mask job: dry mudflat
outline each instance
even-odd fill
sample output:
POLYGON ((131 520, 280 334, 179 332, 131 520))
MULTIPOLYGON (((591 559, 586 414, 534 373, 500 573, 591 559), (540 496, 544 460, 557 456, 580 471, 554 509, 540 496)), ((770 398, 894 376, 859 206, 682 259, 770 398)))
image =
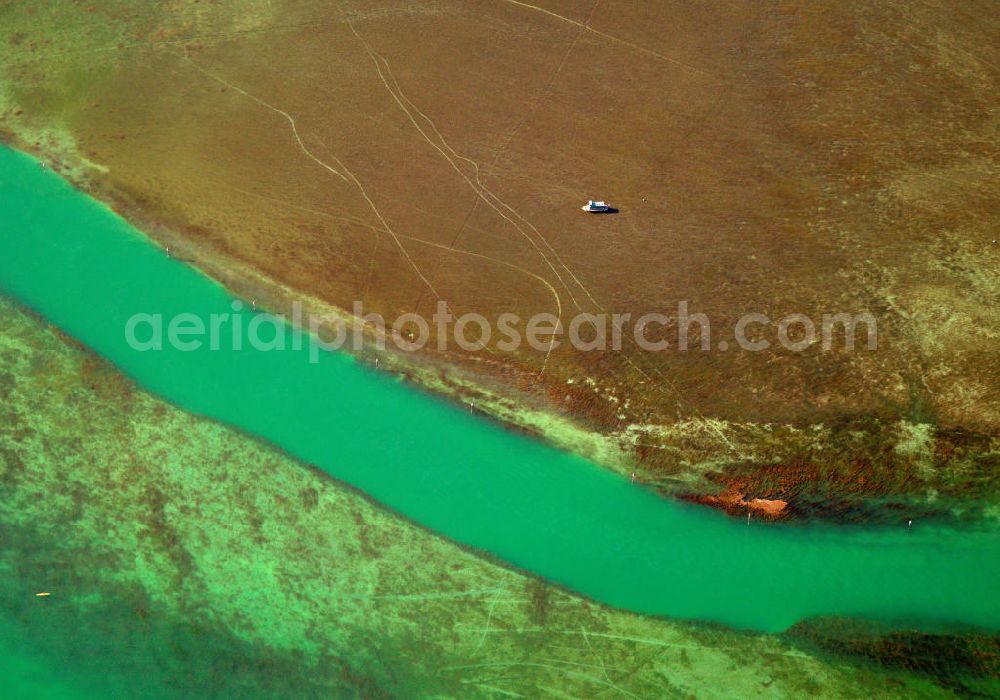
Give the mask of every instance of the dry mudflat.
POLYGON ((429 314, 441 298, 457 313, 554 313, 567 323, 576 313, 675 313, 681 300, 712 321, 711 350, 646 352, 627 340, 619 351, 534 350, 428 351, 404 361, 425 384, 480 397, 482 407, 670 491, 739 509, 788 502, 788 514, 898 520, 920 512, 985 514, 995 501, 1000 392, 998 295, 1000 291, 998 124, 1000 18, 993 3, 882 2, 582 3, 556 2, 175 2, 152 5, 106 1, 13 3, 0 9, 0 124, 9 141, 42 154, 157 238, 239 291, 282 310, 294 299, 349 310, 355 300, 390 318, 412 311, 429 314), (810 347, 801 352, 720 350, 739 317, 752 311, 770 316, 872 313, 878 324, 878 350, 810 347), (620 210, 612 216, 584 216, 578 206, 588 197, 606 198, 620 210))

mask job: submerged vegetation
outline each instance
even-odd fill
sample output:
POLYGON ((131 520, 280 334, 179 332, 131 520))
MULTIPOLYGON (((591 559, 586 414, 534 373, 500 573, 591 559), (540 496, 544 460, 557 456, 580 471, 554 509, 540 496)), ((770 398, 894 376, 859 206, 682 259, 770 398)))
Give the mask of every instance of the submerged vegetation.
POLYGON ((948 696, 936 679, 955 672, 987 679, 996 669, 960 666, 946 672, 894 663, 891 668, 830 657, 779 637, 652 619, 607 609, 486 561, 376 507, 359 494, 241 434, 180 411, 144 393, 106 364, 7 302, 0 302, 0 540, 2 639, 17 646, 7 665, 40 664, 46 675, 102 697, 116 690, 152 697, 267 697, 342 694, 369 697, 402 695, 482 697, 559 691, 580 697, 607 691, 638 697, 682 697, 714 686, 721 695, 948 696))

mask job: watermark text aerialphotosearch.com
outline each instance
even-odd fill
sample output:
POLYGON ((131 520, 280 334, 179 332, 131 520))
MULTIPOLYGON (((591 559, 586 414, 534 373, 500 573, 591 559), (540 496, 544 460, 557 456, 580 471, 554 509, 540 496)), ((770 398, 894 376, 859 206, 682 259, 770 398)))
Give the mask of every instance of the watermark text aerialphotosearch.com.
POLYGON ((489 347, 508 353, 528 348, 545 354, 565 344, 581 352, 616 351, 630 345, 647 352, 724 352, 736 350, 756 353, 775 347, 790 352, 803 352, 817 345, 823 350, 864 348, 869 351, 877 349, 877 324, 871 313, 829 313, 812 317, 798 312, 774 320, 762 313, 746 313, 722 330, 706 314, 691 311, 687 302, 681 301, 672 315, 664 312, 599 314, 583 313, 561 320, 551 313, 538 313, 524 319, 513 313, 503 313, 491 319, 478 313, 454 314, 442 300, 430 317, 406 312, 390 322, 379 314, 366 312, 361 302, 353 302, 353 320, 335 315, 302 314, 301 302, 294 302, 292 317, 250 310, 241 301, 234 301, 229 312, 208 315, 137 313, 128 318, 124 332, 130 348, 142 352, 170 349, 187 351, 247 348, 263 352, 310 349, 310 360, 317 361, 320 351, 346 350, 359 351, 373 342, 381 350, 389 342, 402 351, 462 349, 471 353, 489 347))

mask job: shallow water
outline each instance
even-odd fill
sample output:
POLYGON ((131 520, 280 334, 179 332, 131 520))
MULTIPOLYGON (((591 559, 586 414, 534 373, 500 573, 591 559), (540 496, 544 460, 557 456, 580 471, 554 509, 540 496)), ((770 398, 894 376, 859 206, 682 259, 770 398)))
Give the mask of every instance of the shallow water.
MULTIPOLYGON (((715 621, 739 627, 778 632, 804 617, 827 614, 967 623, 1000 629, 1000 599, 994 593, 1000 574, 1000 539, 993 532, 964 532, 916 524, 911 528, 776 527, 727 519, 718 513, 665 500, 579 458, 512 433, 359 365, 347 355, 323 353, 318 363, 309 363, 308 350, 264 352, 233 348, 229 334, 223 332, 221 350, 136 352, 125 342, 125 321, 136 312, 175 314, 189 311, 207 320, 212 313, 232 313, 232 298, 218 285, 160 251, 124 221, 28 157, 5 148, 0 153, 0 288, 107 358, 142 385, 181 406, 261 436, 433 530, 603 602, 644 613, 715 621)), ((243 309, 244 325, 253 316, 243 309)))

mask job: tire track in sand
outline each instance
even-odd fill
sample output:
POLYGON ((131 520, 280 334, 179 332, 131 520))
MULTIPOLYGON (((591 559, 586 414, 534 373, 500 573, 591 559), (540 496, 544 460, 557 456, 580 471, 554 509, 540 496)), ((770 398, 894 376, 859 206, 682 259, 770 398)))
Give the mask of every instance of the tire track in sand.
POLYGON ((579 27, 584 31, 592 33, 612 42, 632 49, 643 54, 686 69, 711 78, 719 78, 715 74, 674 58, 667 56, 656 51, 624 39, 606 33, 584 23, 554 12, 539 6, 515 0, 501 0, 510 4, 547 15, 560 21, 579 27))
MULTIPOLYGON (((511 224, 535 249, 555 275, 570 296, 576 306, 580 308, 570 288, 551 261, 532 236, 500 209, 500 205, 519 218, 523 218, 485 187, 479 177, 479 165, 471 159, 458 153, 448 145, 431 119, 414 105, 403 93, 391 72, 388 61, 374 50, 349 20, 348 25, 356 37, 362 44, 376 68, 379 78, 390 95, 424 139, 447 160, 452 167, 484 202, 500 216, 511 224), (427 122, 441 141, 440 145, 432 139, 414 116, 414 111, 427 122), (476 183, 456 164, 456 160, 466 161, 472 165, 476 173, 476 183), (393 85, 386 79, 386 73, 390 75, 393 85)), ((556 341, 552 338, 543 361, 538 377, 544 372, 556 341)), ((557 311, 557 318, 562 322, 563 309, 560 297, 556 293, 557 311)), ((536 234, 544 240, 540 233, 532 226, 536 234)), ((551 249, 546 240, 545 244, 551 249)))
POLYGON ((294 119, 291 115, 206 69, 187 55, 171 52, 206 76, 263 106, 283 116, 291 125, 294 136, 303 153, 323 168, 346 182, 354 184, 384 229, 388 232, 403 255, 418 277, 434 295, 439 300, 444 301, 433 285, 420 269, 400 240, 398 235, 387 222, 361 182, 351 170, 338 158, 334 154, 329 155, 340 169, 338 170, 316 156, 306 147, 300 136, 294 119))
MULTIPOLYGON (((420 244, 457 254, 469 256, 511 269, 532 278, 540 283, 547 289, 554 299, 558 299, 558 293, 551 283, 543 277, 523 267, 502 259, 480 253, 435 242, 406 234, 398 233, 398 237, 420 244)), ((323 210, 295 204, 279 198, 264 195, 240 188, 226 185, 230 189, 258 199, 267 200, 288 208, 335 220, 342 221, 369 229, 377 233, 388 233, 388 231, 354 216, 336 214, 323 210)))

